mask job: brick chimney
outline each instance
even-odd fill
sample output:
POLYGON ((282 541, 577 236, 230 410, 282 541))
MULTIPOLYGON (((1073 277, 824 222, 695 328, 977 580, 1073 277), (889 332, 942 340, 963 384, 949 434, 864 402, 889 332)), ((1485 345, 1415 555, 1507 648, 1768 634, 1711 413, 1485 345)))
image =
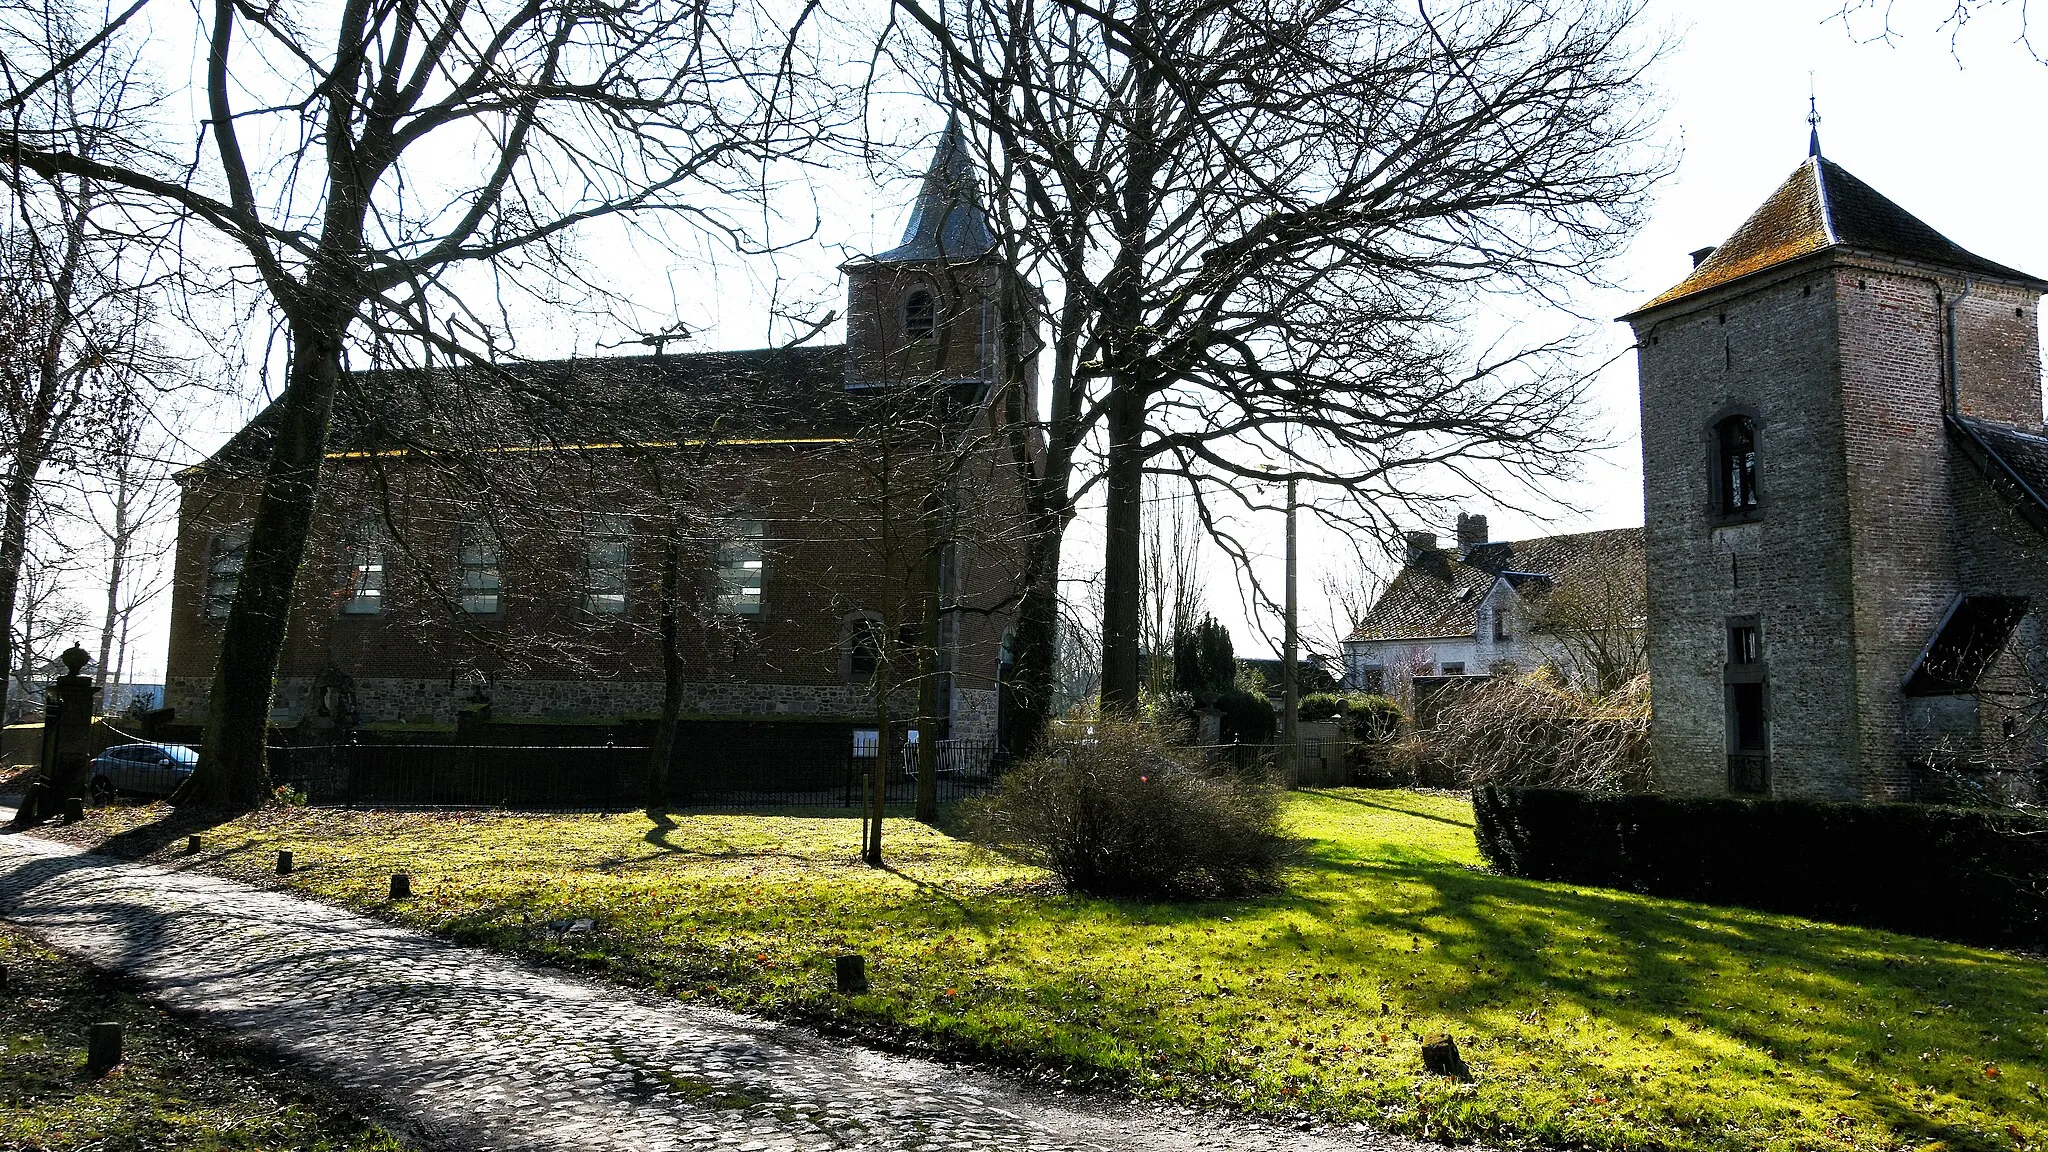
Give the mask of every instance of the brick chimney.
POLYGON ((1406 549, 1405 565, 1415 566, 1435 556, 1438 552, 1437 539, 1435 533, 1423 531, 1410 531, 1405 533, 1406 549))
POLYGON ((1475 547, 1483 546, 1489 542, 1488 518, 1484 515, 1468 515, 1460 512, 1457 522, 1457 537, 1458 551, 1461 558, 1468 556, 1475 547))

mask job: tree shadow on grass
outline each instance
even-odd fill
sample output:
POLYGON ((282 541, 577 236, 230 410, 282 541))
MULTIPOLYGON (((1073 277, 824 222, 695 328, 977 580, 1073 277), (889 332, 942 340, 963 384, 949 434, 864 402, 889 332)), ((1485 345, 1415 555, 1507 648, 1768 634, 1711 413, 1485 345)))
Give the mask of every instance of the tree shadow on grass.
MULTIPOLYGON (((1808 1079, 1855 1098, 1900 1136, 1972 1152, 2011 1149, 2006 1133, 1942 1120, 1892 1088, 1898 1081, 1971 1102, 1981 1117, 2015 1115, 2037 1126, 2048 1120, 2048 1109, 2020 1092, 2020 1065, 2038 1066, 2040 1022, 2012 1018, 2048 1001, 2048 970, 2017 956, 1867 929, 1820 924, 1772 914, 1498 876, 1446 863, 1384 858, 1370 861, 1319 861, 1295 886, 1297 896, 1277 902, 1322 921, 1290 945, 1312 947, 1339 964, 1386 965, 1391 959, 1373 936, 1394 933, 1428 945, 1436 958, 1417 956, 1417 979, 1388 994, 1419 1014, 1470 1022, 1513 1015, 1583 1013, 1681 1061, 1755 1079, 1808 1079), (1337 895, 1362 886, 1401 896, 1362 907, 1337 895), (2007 1066, 1999 1081, 1982 1074, 1987 1063, 2007 1066)), ((1814 1110, 1836 1107, 1828 1092, 1803 1092, 1814 1110)))
MULTIPOLYGON (((96 841, 69 835, 53 838, 91 852, 127 860, 143 860, 193 835, 201 835, 235 820, 239 814, 186 807, 168 809, 160 819, 114 833, 96 841)), ((9 829, 19 834, 33 829, 9 829)))
POLYGON ((1472 819, 1462 820, 1393 804, 1375 802, 1365 798, 1354 791, 1341 791, 1318 789, 1301 789, 1302 794, 1314 796, 1323 799, 1362 806, 1398 815, 1427 820, 1471 830, 1476 825, 1472 819))

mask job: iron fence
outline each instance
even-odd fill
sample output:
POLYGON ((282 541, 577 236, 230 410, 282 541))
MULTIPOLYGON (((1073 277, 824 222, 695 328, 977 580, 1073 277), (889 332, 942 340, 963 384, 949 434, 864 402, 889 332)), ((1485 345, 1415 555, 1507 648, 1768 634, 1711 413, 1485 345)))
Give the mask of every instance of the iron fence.
MULTIPOLYGON (((274 779, 301 790, 312 805, 373 808, 441 807, 564 810, 625 810, 646 804, 652 749, 641 745, 566 746, 351 743, 269 749, 274 779)), ((671 763, 666 793, 676 807, 721 810, 807 807, 857 809, 876 771, 876 756, 764 757, 679 746, 671 763)), ((940 740, 934 779, 941 804, 980 795, 996 782, 1003 764, 992 741, 940 740)), ((918 768, 915 746, 900 748, 883 780, 889 807, 905 810, 915 803, 918 768)))

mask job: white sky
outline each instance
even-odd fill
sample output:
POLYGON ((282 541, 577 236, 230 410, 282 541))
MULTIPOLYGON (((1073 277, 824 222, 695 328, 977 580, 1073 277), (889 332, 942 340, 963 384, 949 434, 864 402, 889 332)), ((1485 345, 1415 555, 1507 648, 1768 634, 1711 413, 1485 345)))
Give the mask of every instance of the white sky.
MULTIPOLYGON (((1805 158, 1809 72, 1819 97, 1824 151, 1833 159, 1973 252, 2048 276, 2048 233, 2039 210, 2048 181, 2048 150, 2040 147, 2048 104, 2048 69, 2014 41, 2017 15, 2002 9, 1973 23, 1955 50, 1937 22, 1946 0, 1903 0, 1893 18, 1903 37, 1893 44, 1860 41, 1830 16, 1840 0, 1651 0, 1654 20, 1679 34, 1679 44, 1653 74, 1669 105, 1664 127, 1679 156, 1677 175, 1658 189, 1651 221, 1611 276, 1622 290, 1580 295, 1576 310, 1599 317, 1617 316, 1686 275, 1691 249, 1720 242, 1805 158)), ((680 262, 685 270, 662 274, 660 253, 618 252, 618 264, 641 288, 644 329, 680 317, 698 333, 698 347, 758 347, 769 339, 765 316, 771 295, 839 304, 838 263, 851 253, 888 246, 900 230, 915 186, 907 172, 878 184, 865 171, 849 171, 815 192, 821 206, 814 239, 770 262, 680 262)), ((1616 446, 1588 460, 1582 482, 1558 493, 1565 507, 1543 522, 1493 506, 1476 493, 1468 509, 1490 514, 1495 539, 1641 523, 1641 483, 1634 360, 1624 355, 1598 382, 1591 415, 1616 446)), ((1264 655, 1278 627, 1246 618, 1228 568, 1216 559, 1209 564, 1209 606, 1231 625, 1239 655, 1264 655)), ((170 108, 199 109, 183 82, 192 64, 185 27, 167 19, 152 47, 170 108)), ((554 321, 529 352, 600 353, 624 334, 616 327, 554 321)), ((1317 582, 1326 564, 1350 564, 1348 548, 1309 536, 1300 575, 1306 621, 1324 613, 1317 582)), ((240 413, 223 404, 182 430, 193 452, 211 451, 259 401, 253 390, 240 413)), ((161 679, 168 605, 162 602, 139 637, 133 681, 161 679)), ((1073 568, 1100 568, 1094 535, 1083 531, 1068 548, 1073 568)), ((1627 330, 1615 323, 1598 360, 1626 350, 1627 330)), ((1275 523, 1261 575, 1278 577, 1279 532, 1275 523)), ((938 125, 902 125, 906 140, 938 125)))

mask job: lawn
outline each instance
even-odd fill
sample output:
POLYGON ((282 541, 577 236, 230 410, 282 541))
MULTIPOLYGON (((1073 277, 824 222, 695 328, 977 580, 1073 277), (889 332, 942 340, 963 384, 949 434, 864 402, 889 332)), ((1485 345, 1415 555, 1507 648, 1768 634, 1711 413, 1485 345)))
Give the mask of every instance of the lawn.
POLYGON ((230 1051, 205 1032, 171 1018, 78 965, 61 958, 17 930, 0 923, 0 963, 7 971, 7 987, 0 995, 0 1148, 60 1152, 103 1152, 171 1148, 201 1152, 292 1149, 307 1152, 398 1152, 403 1146, 333 1103, 230 1051), (99 1021, 119 1021, 125 1025, 125 1062, 101 1076, 84 1074, 86 1029, 99 1021))
POLYGON ((1209 904, 1119 904, 1059 895, 1042 875, 905 820, 888 825, 890 869, 873 871, 854 861, 858 822, 834 816, 457 816, 275 808, 207 831, 200 855, 181 857, 183 827, 157 809, 108 809, 57 835, 300 891, 471 942, 600 970, 683 997, 853 1030, 883 1043, 924 1046, 1146 1094, 1351 1119, 1434 1138, 1530 1139, 1616 1149, 2027 1149, 2048 1146, 2048 967, 2035 959, 1774 915, 1500 877, 1484 871, 1473 845, 1469 804, 1455 796, 1338 789, 1293 796, 1287 818, 1306 848, 1280 896, 1209 904), (1438 1029, 1454 1035, 1477 1076, 1469 1085, 1423 1075, 1417 1038, 1438 1029), (831 991, 830 957, 850 949, 868 955, 874 991, 845 999, 831 991), (391 871, 410 871, 417 898, 394 905, 385 896, 391 871), (276 849, 293 849, 301 868, 286 879, 272 872, 276 849), (562 922, 592 918, 595 932, 562 934, 562 922))

